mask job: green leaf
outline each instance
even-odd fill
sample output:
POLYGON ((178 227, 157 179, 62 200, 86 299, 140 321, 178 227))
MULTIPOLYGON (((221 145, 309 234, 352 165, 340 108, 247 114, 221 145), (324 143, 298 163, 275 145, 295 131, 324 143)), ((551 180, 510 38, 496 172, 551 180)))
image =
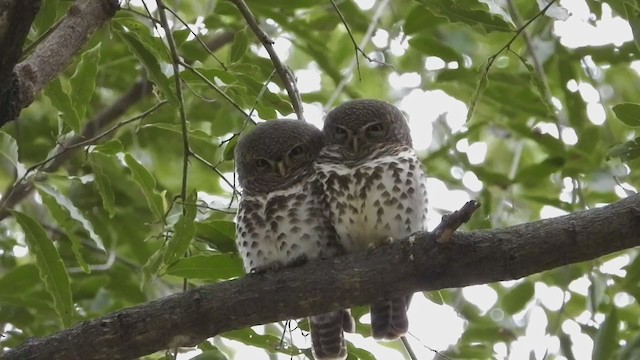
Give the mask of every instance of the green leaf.
POLYGON ((618 119, 628 126, 635 127, 640 126, 640 104, 630 103, 622 103, 616 105, 612 107, 612 109, 618 119))
POLYGON ((349 342, 347 343, 347 347, 348 355, 347 360, 351 359, 370 360, 376 360, 376 358, 373 354, 366 350, 355 346, 351 343, 349 342))
POLYGON ((44 92, 51 102, 54 107, 62 114, 62 120, 76 133, 80 133, 81 126, 79 117, 71 102, 69 95, 63 90, 60 78, 55 78, 54 80, 50 81, 44 92))
POLYGON ((502 297, 501 302, 501 306, 504 311, 509 314, 512 315, 523 309, 527 303, 531 300, 535 292, 533 283, 529 281, 525 280, 512 288, 502 297))
POLYGON ((439 305, 443 305, 444 304, 444 300, 440 292, 441 291, 426 291, 422 293, 427 299, 434 303, 439 305))
POLYGON ((504 32, 512 32, 512 26, 499 16, 491 13, 486 5, 476 0, 460 2, 452 0, 415 0, 419 3, 427 10, 431 12, 435 15, 447 18, 452 24, 457 22, 480 28, 487 32, 497 31, 504 32))
POLYGON ((565 162, 565 158, 561 157, 550 157, 541 162, 521 169, 516 176, 515 181, 527 184, 535 184, 543 180, 561 168, 565 162))
POLYGON ((176 262, 168 267, 167 274, 191 279, 204 279, 215 280, 228 279, 244 275, 243 265, 237 255, 225 254, 214 254, 212 255, 197 255, 180 259, 176 262))
POLYGON ((82 253, 82 242, 77 233, 78 228, 83 228, 85 234, 86 232, 100 250, 105 251, 102 239, 95 232, 92 225, 73 204, 71 200, 61 194, 51 187, 45 184, 37 183, 36 185, 39 194, 42 198, 43 202, 48 209, 52 216, 60 226, 71 241, 71 248, 80 266, 86 273, 90 273, 90 268, 84 260, 82 253))
POLYGON ((25 233, 25 239, 28 246, 35 259, 36 266, 38 267, 40 278, 44 283, 46 291, 52 296, 54 307, 63 327, 67 327, 71 325, 73 313, 73 304, 69 278, 65 267, 56 248, 46 234, 43 228, 33 219, 25 214, 15 211, 10 211, 25 233))
POLYGON ((231 221, 219 220, 211 220, 209 221, 196 223, 196 236, 205 240, 214 248, 219 252, 234 253, 237 251, 235 243, 235 223, 231 221))
POLYGON ((72 76, 69 81, 71 90, 70 93, 70 98, 72 105, 76 111, 81 126, 82 126, 87 107, 91 99, 94 92, 100 57, 101 42, 96 45, 96 46, 84 52, 74 74, 72 76))
POLYGON ((193 360, 227 360, 227 358, 219 349, 215 348, 213 350, 209 350, 202 353, 190 359, 193 360))
POLYGON ((141 164, 129 154, 125 154, 125 162, 131 171, 134 179, 138 184, 143 192, 148 205, 155 219, 159 221, 164 218, 165 209, 164 204, 164 199, 159 194, 155 192, 156 182, 151 173, 141 164))
POLYGON ((592 356, 592 360, 604 360, 613 359, 615 351, 619 348, 617 337, 619 326, 618 314, 615 306, 611 306, 611 311, 602 323, 594 340, 594 346, 592 356))
POLYGON ((171 264, 184 255, 190 245, 195 233, 195 226, 194 221, 197 211, 196 200, 197 202, 197 193, 195 190, 190 193, 185 202, 184 207, 184 211, 175 225, 173 235, 167 244, 167 247, 164 253, 163 260, 164 264, 171 264))
POLYGON ((626 142, 622 144, 615 145, 610 148, 608 152, 608 157, 619 158, 624 161, 629 161, 639 157, 640 155, 640 138, 636 138, 635 140, 626 142))
POLYGON ((234 37, 234 41, 231 47, 230 56, 230 62, 234 63, 241 59, 247 51, 249 44, 249 40, 246 28, 242 30, 237 32, 234 37))
POLYGON ((96 161, 96 157, 102 156, 106 157, 108 155, 98 152, 92 152, 89 157, 89 165, 90 165, 94 175, 94 180, 97 190, 101 197, 104 209, 108 212, 110 218, 113 218, 116 212, 115 209, 115 197, 110 180, 105 174, 98 161, 96 161))
POLYGON ((293 345, 283 346, 281 344, 280 338, 272 335, 258 335, 253 329, 249 328, 245 329, 232 331, 222 334, 222 337, 242 342, 246 345, 253 346, 264 349, 271 353, 280 352, 289 355, 296 356, 302 353, 298 348, 293 345))
POLYGON ((129 48, 141 62, 147 71, 147 75, 152 82, 157 85, 166 98, 170 102, 176 107, 180 104, 172 88, 168 78, 162 71, 157 59, 145 46, 138 38, 131 34, 123 31, 119 32, 117 32, 122 39, 128 46, 129 48))
POLYGON ((441 39, 437 39, 430 33, 426 33, 422 32, 413 37, 409 41, 409 45, 419 51, 426 55, 437 56, 446 62, 455 61, 460 64, 464 64, 464 59, 460 53, 447 45, 441 39))
POLYGON ((113 139, 104 143, 96 145, 93 147, 92 152, 99 152, 108 155, 115 155, 118 153, 123 151, 123 147, 122 143, 118 140, 117 139, 113 139))
POLYGON ((150 27, 142 23, 124 12, 118 12, 113 19, 112 23, 117 31, 130 33, 138 39, 141 44, 144 44, 147 49, 160 61, 166 63, 171 63, 168 50, 161 38, 152 35, 151 32, 150 27))
POLYGON ((19 158, 18 147, 17 142, 8 134, 0 130, 0 157, 4 158, 13 164, 13 165, 16 170, 17 177, 20 178, 25 174, 26 170, 23 164, 19 162, 18 156, 19 158))
POLYGON ((227 142, 223 152, 223 159, 227 161, 233 160, 234 158, 234 154, 235 148, 239 139, 239 135, 235 135, 231 140, 227 142))

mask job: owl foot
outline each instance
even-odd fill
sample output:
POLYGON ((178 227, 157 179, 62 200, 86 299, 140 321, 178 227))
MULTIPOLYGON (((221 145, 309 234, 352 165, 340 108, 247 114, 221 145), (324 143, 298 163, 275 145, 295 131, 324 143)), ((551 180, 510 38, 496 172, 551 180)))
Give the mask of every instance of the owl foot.
POLYGON ((381 246, 388 245, 394 242, 394 238, 390 236, 385 238, 380 238, 370 243, 368 247, 368 251, 373 251, 381 246))
POLYGON ((274 262, 266 265, 257 266, 251 269, 249 273, 252 274, 264 274, 268 272, 274 272, 278 270, 283 267, 282 263, 278 262, 274 262))
POLYGON ((301 255, 293 259, 289 262, 288 262, 286 266, 289 267, 294 267, 303 265, 308 262, 308 257, 304 254, 301 255))

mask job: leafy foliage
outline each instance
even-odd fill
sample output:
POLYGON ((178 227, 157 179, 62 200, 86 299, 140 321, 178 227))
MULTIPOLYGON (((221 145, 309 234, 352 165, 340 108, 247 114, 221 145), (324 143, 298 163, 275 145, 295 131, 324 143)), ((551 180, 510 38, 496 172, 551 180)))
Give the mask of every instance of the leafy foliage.
MULTIPOLYGON (((75 60, 14 122, 4 126, 0 134, 0 186, 5 186, 0 203, 13 195, 19 182, 34 184, 38 192, 21 200, 0 224, 0 344, 11 349, 33 336, 44 336, 76 323, 193 286, 242 276, 242 267, 235 251, 233 150, 239 134, 255 121, 294 116, 292 102, 262 45, 231 1, 165 1, 180 19, 167 12, 181 64, 182 98, 177 96, 170 52, 166 40, 154 1, 146 1, 147 8, 128 1, 105 28, 95 34, 75 60), (154 90, 136 98, 130 92, 142 83, 154 90), (79 133, 85 143, 69 141, 79 133)), ((639 75, 640 31, 637 2, 622 0, 584 1, 590 15, 583 20, 595 25, 612 15, 628 22, 634 39, 614 43, 567 45, 568 35, 558 36, 564 23, 544 14, 519 32, 527 21, 541 14, 534 1, 376 1, 370 9, 366 2, 335 1, 351 31, 351 35, 329 2, 265 0, 247 2, 284 62, 298 78, 307 118, 319 124, 320 113, 347 99, 365 97, 384 99, 412 108, 410 123, 426 133, 413 131, 416 143, 427 139, 423 161, 435 187, 480 200, 484 204, 467 228, 501 227, 614 202, 639 183, 640 123, 639 75), (354 49, 354 41, 372 61, 366 59, 354 49)), ((640 257, 635 249, 544 273, 513 282, 482 285, 479 289, 498 298, 493 302, 457 289, 415 295, 416 300, 454 312, 464 325, 457 338, 435 347, 428 338, 409 339, 414 349, 426 357, 434 355, 426 346, 454 359, 501 358, 551 358, 636 359, 640 353, 640 257), (530 344, 534 325, 544 323, 538 335, 551 340, 530 344)), ((296 328, 277 326, 232 331, 197 346, 202 354, 191 353, 184 358, 225 359, 248 349, 300 358, 311 357, 304 321, 296 328)), ((69 2, 44 1, 28 41, 35 42, 65 16, 69 2)), ((372 359, 401 348, 397 345, 365 347, 357 335, 349 338, 349 359, 372 359)), ((353 310, 358 315, 357 332, 368 337, 363 308, 353 310)), ((411 320, 421 326, 431 315, 411 320)))

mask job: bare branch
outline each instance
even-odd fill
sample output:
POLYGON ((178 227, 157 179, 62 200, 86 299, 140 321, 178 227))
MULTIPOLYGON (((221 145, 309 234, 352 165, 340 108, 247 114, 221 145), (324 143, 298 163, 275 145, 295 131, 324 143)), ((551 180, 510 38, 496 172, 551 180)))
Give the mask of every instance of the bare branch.
MULTIPOLYGON (((364 48, 368 44, 372 37, 380 19, 386 12, 385 11, 387 6, 391 0, 381 0, 375 11, 368 28, 359 45, 358 48, 364 48)), ((341 80, 337 85, 334 91, 325 105, 323 109, 326 113, 329 111, 349 81, 350 77, 358 63, 357 56, 356 56, 347 68, 341 80)))
POLYGON ((163 349, 179 346, 192 346, 211 336, 237 329, 367 304, 379 299, 416 292, 459 287, 514 279, 569 264, 587 260, 640 245, 640 195, 635 195, 604 207, 501 229, 456 233, 447 244, 437 244, 433 234, 422 233, 374 250, 335 258, 314 260, 300 267, 286 268, 274 273, 251 275, 238 279, 196 288, 78 324, 71 328, 42 339, 32 339, 4 355, 3 360, 26 359, 131 359, 163 349))
POLYGON ((298 119, 304 121, 302 105, 300 95, 296 86, 296 80, 290 69, 283 65, 273 47, 274 42, 258 24, 256 19, 246 4, 243 0, 231 0, 237 7, 248 24, 268 53, 271 59, 275 69, 278 75, 282 80, 298 119))
POLYGON ((472 116, 479 98, 486 85, 488 74, 498 56, 504 52, 510 50, 510 47, 513 43, 527 27, 537 19, 546 13, 549 8, 557 1, 555 0, 550 0, 547 5, 534 16, 521 26, 517 30, 513 36, 504 46, 491 56, 487 60, 484 71, 482 74, 477 86, 468 106, 468 112, 466 121, 469 122, 472 116))
POLYGON ((175 44, 171 27, 169 26, 165 11, 167 9, 162 0, 156 0, 161 25, 164 30, 172 61, 172 65, 175 83, 178 112, 179 112, 183 145, 183 160, 182 173, 181 192, 180 196, 182 201, 186 201, 187 195, 187 187, 189 156, 191 152, 190 147, 188 130, 183 98, 179 65, 180 61, 175 44))
POLYGON ((374 59, 370 57, 358 46, 347 22, 346 19, 336 4, 334 0, 329 1, 340 18, 347 32, 354 47, 355 55, 356 66, 358 73, 359 80, 363 80, 360 71, 360 67, 359 63, 358 54, 359 53, 366 59, 370 62, 377 63, 386 66, 391 67, 395 71, 397 71, 394 66, 385 62, 374 59))

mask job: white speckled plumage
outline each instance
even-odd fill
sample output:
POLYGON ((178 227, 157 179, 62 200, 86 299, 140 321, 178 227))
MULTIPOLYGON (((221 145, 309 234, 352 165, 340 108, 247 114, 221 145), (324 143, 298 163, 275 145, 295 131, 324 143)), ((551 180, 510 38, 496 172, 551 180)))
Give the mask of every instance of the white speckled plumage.
MULTIPOLYGON (((240 139, 235 151, 236 161, 240 184, 243 188, 236 221, 236 244, 246 272, 257 272, 272 271, 284 266, 292 266, 310 259, 333 256, 344 251, 337 242, 335 231, 330 222, 322 193, 322 186, 317 179, 313 164, 323 144, 323 136, 319 129, 300 121, 281 120, 263 123, 240 139)), ((348 356, 343 331, 353 331, 354 325, 349 310, 341 310, 333 312, 309 316, 313 351, 317 360, 343 360, 348 356)))
MULTIPOLYGON (((403 114, 394 106, 381 100, 350 100, 327 114, 323 130, 326 144, 321 153, 316 165, 316 172, 324 187, 326 201, 329 206, 331 222, 336 230, 339 242, 350 252, 363 251, 371 246, 376 246, 391 239, 403 239, 415 232, 425 230, 427 209, 426 176, 412 147, 409 129, 403 114)), ((404 335, 408 330, 407 312, 411 296, 403 296, 377 300, 371 306, 371 325, 374 338, 392 340, 404 335)))

